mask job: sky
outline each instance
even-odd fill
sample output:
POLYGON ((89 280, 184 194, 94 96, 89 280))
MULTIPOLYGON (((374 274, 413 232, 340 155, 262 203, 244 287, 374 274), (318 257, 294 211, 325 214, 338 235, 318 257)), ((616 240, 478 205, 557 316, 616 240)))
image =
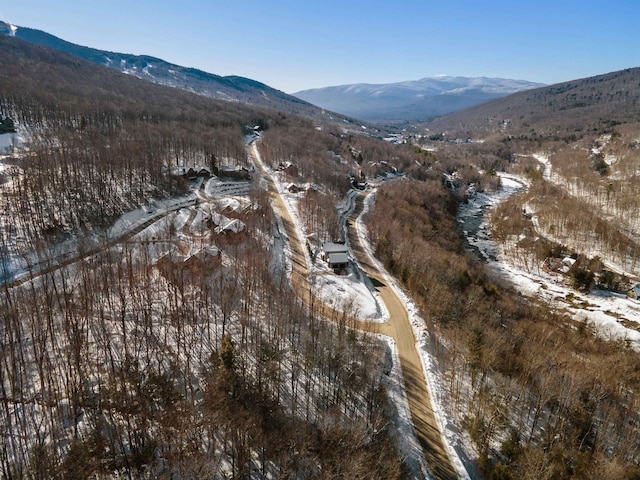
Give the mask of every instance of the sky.
POLYGON ((139 0, 0 0, 0 20, 16 25, 43 30, 71 42, 109 51, 150 55, 178 64, 221 75, 239 75, 257 80, 288 93, 306 89, 355 83, 390 83, 440 75, 497 77, 534 81, 550 84, 582 78, 640 65, 640 0, 399 0, 391 1, 369 0, 139 0))

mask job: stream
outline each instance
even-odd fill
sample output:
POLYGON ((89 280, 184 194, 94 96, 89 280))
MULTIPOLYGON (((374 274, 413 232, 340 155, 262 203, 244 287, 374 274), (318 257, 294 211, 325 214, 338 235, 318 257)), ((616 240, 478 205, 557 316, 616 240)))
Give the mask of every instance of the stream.
POLYGON ((579 292, 573 289, 557 275, 551 275, 543 271, 525 271, 504 261, 498 254, 498 247, 492 238, 489 217, 491 209, 528 186, 525 180, 506 174, 501 174, 502 188, 489 194, 479 192, 458 208, 457 220, 464 233, 467 248, 485 262, 494 273, 506 280, 525 296, 538 298, 553 308, 557 308, 569 314, 576 320, 592 324, 603 338, 609 339, 626 340, 636 351, 640 351, 640 302, 628 299, 625 295, 594 289, 589 293, 579 292))
POLYGON ((456 217, 463 230, 468 250, 473 252, 484 261, 498 261, 498 247, 492 239, 489 220, 490 210, 496 205, 506 200, 511 196, 526 188, 526 183, 522 180, 507 174, 500 174, 502 189, 489 193, 478 192, 465 203, 460 206, 456 217))

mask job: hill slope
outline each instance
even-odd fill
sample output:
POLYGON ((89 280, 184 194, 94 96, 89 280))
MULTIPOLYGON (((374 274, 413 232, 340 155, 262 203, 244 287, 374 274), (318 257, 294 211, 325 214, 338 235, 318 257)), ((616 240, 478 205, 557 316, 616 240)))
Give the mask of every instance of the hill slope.
POLYGON ((304 101, 254 80, 237 76, 220 76, 195 69, 172 64, 161 59, 143 55, 136 55, 105 51, 74 44, 39 30, 12 26, 0 20, 0 34, 17 37, 30 43, 55 49, 128 74, 160 84, 178 88, 213 98, 271 108, 285 112, 315 116, 321 114, 320 109, 304 101))
POLYGON ((425 125, 432 131, 452 131, 468 137, 477 138, 491 134, 505 134, 534 137, 553 135, 576 137, 581 132, 605 130, 617 124, 635 121, 640 117, 640 68, 634 68, 597 76, 563 83, 518 93, 433 120, 425 125))
POLYGON ((425 121, 431 118, 443 115, 523 90, 538 87, 542 84, 524 81, 493 78, 475 78, 440 76, 420 80, 386 84, 358 84, 337 86, 301 91, 293 94, 302 99, 329 110, 370 121, 402 122, 425 121))

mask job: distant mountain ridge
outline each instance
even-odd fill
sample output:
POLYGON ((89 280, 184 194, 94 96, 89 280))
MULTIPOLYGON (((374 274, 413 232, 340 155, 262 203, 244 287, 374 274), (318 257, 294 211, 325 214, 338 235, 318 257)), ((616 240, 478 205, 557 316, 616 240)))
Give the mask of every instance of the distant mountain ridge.
POLYGON ((535 138, 554 136, 567 139, 597 131, 604 132, 619 124, 634 123, 640 119, 640 68, 636 67, 586 78, 574 80, 518 93, 461 111, 440 117, 423 125, 432 131, 445 132, 465 138, 483 138, 490 135, 500 136, 511 135, 535 138))
POLYGON ((0 34, 19 38, 30 43, 50 48, 79 57, 97 64, 101 64, 128 74, 160 84, 175 87, 212 98, 230 101, 235 101, 252 105, 276 109, 288 113, 300 114, 313 116, 321 114, 320 109, 302 100, 254 80, 238 76, 221 76, 167 62, 161 59, 149 56, 110 52, 74 44, 42 31, 29 28, 19 27, 0 21, 0 34))
POLYGON ((306 90, 294 93, 297 97, 326 109, 373 122, 415 122, 428 120, 518 92, 543 86, 543 84, 520 80, 481 77, 473 78, 465 77, 437 76, 418 80, 384 84, 354 84, 306 90))

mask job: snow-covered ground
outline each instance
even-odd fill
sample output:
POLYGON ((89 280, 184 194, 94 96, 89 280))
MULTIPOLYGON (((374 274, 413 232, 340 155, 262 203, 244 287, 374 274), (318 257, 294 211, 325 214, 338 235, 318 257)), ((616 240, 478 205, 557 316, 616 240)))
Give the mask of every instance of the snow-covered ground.
MULTIPOLYGON (((507 280, 525 296, 538 298, 553 307, 570 314, 577 320, 585 322, 595 327, 597 332, 606 338, 629 341, 635 350, 640 350, 640 331, 625 326, 625 320, 640 325, 640 303, 610 292, 595 290, 588 294, 576 291, 565 284, 561 275, 548 273, 540 268, 528 269, 517 266, 492 239, 488 212, 493 206, 528 186, 526 180, 510 175, 501 175, 503 189, 491 195, 480 193, 467 204, 460 207, 458 217, 470 245, 488 264, 489 269, 498 276, 507 280)), ((539 155, 535 157, 544 165, 544 178, 551 178, 551 167, 546 157, 539 155)))
POLYGON ((387 311, 375 292, 370 290, 368 286, 364 281, 363 276, 359 269, 352 269, 348 275, 337 275, 330 273, 314 275, 308 279, 314 289, 314 293, 326 304, 338 310, 349 311, 357 318, 376 322, 382 322, 388 319, 387 311))
POLYGON ((20 141, 19 133, 6 133, 4 134, 0 134, 0 155, 7 155, 11 153, 20 141))

